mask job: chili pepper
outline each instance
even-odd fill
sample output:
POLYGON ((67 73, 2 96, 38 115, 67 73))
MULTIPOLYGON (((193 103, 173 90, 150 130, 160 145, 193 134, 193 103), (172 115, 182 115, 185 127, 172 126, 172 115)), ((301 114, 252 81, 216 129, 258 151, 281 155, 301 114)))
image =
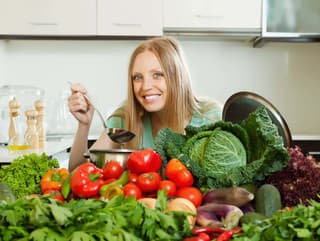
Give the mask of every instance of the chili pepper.
POLYGON ((210 236, 208 234, 204 233, 201 233, 197 236, 186 238, 182 241, 210 241, 210 236))
POLYGON ((227 230, 218 236, 217 240, 215 241, 226 241, 230 240, 231 237, 235 234, 241 233, 241 231, 242 231, 240 227, 236 227, 230 230, 227 230))
POLYGON ((78 166, 74 173, 72 174, 71 179, 71 189, 73 193, 82 198, 87 198, 95 196, 99 193, 100 188, 102 185, 104 180, 103 179, 103 170, 95 166, 94 164, 90 163, 85 163, 79 166, 78 166))
POLYGON ((227 229, 220 227, 213 226, 209 226, 207 227, 196 227, 192 229, 192 233, 193 235, 197 235, 201 233, 211 234, 212 233, 222 233, 226 231, 227 231, 227 229))
POLYGON ((64 182, 68 176, 69 175, 69 171, 65 168, 61 168, 57 169, 51 168, 53 169, 49 169, 45 175, 41 178, 40 184, 42 193, 44 193, 49 190, 54 190, 61 191, 62 186, 64 182))
POLYGON ((62 196, 63 196, 66 200, 69 195, 71 191, 71 178, 72 174, 69 174, 67 178, 65 180, 62 186, 61 191, 62 196))
POLYGON ((106 184, 102 186, 101 187, 99 192, 101 196, 103 196, 107 189, 111 188, 109 187, 118 186, 125 186, 123 185, 127 184, 129 177, 129 175, 128 171, 124 171, 121 175, 117 180, 110 183, 106 184))

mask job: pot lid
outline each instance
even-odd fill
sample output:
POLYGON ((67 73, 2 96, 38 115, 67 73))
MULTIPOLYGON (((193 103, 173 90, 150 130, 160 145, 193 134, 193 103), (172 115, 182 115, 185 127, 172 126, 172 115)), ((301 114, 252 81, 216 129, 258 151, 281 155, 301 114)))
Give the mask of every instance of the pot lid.
POLYGON ((270 116, 274 124, 278 127, 279 135, 282 136, 284 144, 287 148, 292 146, 292 138, 290 130, 284 118, 283 117, 273 104, 263 97, 255 93, 245 91, 241 91, 234 94, 229 97, 225 103, 223 110, 223 121, 229 121, 235 123, 241 123, 242 120, 246 119, 251 112, 255 111, 256 108, 263 106, 267 109, 270 116))

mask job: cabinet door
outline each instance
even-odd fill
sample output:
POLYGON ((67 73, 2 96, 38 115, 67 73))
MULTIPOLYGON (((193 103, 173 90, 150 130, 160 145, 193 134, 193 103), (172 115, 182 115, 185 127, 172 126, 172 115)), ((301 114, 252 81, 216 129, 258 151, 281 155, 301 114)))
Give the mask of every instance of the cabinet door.
POLYGON ((223 29, 245 29, 260 28, 261 19, 261 0, 164 0, 164 29, 179 29, 194 30, 223 29))
POLYGON ((97 0, 98 7, 97 16, 97 35, 106 35, 123 36, 127 35, 136 36, 155 36, 162 35, 162 0, 97 0))
POLYGON ((96 35, 96 1, 88 0, 21 0, 0 0, 0 34, 13 35, 96 35))

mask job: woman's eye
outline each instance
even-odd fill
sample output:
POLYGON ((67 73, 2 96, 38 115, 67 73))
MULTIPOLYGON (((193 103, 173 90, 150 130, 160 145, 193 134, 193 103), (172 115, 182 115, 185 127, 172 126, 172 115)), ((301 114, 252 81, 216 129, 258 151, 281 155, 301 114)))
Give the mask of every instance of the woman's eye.
POLYGON ((159 78, 163 77, 163 73, 157 72, 155 73, 154 74, 154 78, 159 78))
POLYGON ((142 76, 140 75, 134 75, 133 77, 132 75, 132 80, 141 80, 142 78, 142 76))

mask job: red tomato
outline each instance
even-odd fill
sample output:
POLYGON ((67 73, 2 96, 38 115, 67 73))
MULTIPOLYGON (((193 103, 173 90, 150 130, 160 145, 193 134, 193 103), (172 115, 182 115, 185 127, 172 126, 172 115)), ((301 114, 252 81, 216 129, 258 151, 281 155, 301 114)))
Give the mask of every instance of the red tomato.
POLYGON ((121 166, 119 162, 115 161, 110 161, 105 164, 103 168, 103 175, 105 179, 116 178, 120 177, 124 170, 122 166, 121 166))
POLYGON ((142 193, 140 189, 136 184, 132 183, 130 183, 126 184, 123 188, 123 190, 124 196, 129 197, 135 197, 136 200, 140 199, 142 197, 142 193))
POLYGON ((176 195, 177 197, 181 197, 187 199, 193 203, 196 207, 200 206, 202 202, 202 194, 198 188, 194 187, 184 187, 177 190, 176 195))
POLYGON ((138 174, 134 173, 129 173, 129 177, 127 178, 129 178, 128 182, 135 183, 137 183, 138 178, 138 174))
POLYGON ((166 190, 167 194, 167 196, 175 196, 176 194, 176 185, 173 181, 169 180, 164 180, 160 181, 160 182, 158 190, 162 190, 162 189, 166 190))
POLYGON ((176 175, 178 171, 187 169, 183 163, 179 160, 175 158, 172 158, 167 164, 165 170, 165 174, 167 178, 173 180, 173 179, 176 175))
POLYGON ((49 196, 49 197, 54 199, 58 201, 64 202, 64 199, 60 191, 54 190, 49 190, 45 191, 43 195, 45 196, 49 196))
POLYGON ((161 156, 151 148, 147 148, 142 150, 132 152, 129 156, 127 162, 127 166, 130 171, 130 172, 140 174, 138 173, 151 172, 157 172, 161 168, 162 162, 161 156))
POLYGON ((144 193, 154 191, 158 189, 161 178, 158 172, 147 172, 147 173, 143 173, 138 176, 137 184, 144 193))
POLYGON ((103 185, 108 184, 117 180, 116 178, 108 178, 110 179, 106 179, 103 183, 103 185))
POLYGON ((176 175, 172 180, 175 182, 176 186, 180 188, 185 187, 192 186, 192 185, 194 181, 192 174, 189 170, 185 169, 186 170, 180 170, 180 171, 176 173, 176 175))

